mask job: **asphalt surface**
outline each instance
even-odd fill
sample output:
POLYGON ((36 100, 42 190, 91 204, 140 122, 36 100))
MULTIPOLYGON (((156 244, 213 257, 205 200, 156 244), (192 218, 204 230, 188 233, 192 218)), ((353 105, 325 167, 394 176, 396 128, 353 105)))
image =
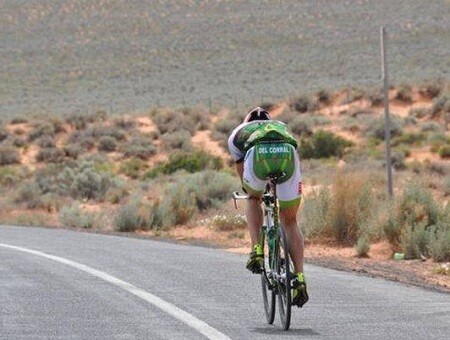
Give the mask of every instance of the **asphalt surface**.
POLYGON ((291 330, 286 332, 281 329, 278 314, 273 326, 266 324, 263 308, 258 277, 245 272, 245 256, 228 253, 222 250, 160 242, 149 240, 55 229, 0 226, 0 339, 199 339, 203 338, 260 339, 284 338, 289 339, 447 339, 450 332, 450 295, 402 285, 392 282, 306 265, 310 302, 302 309, 293 309, 291 330))

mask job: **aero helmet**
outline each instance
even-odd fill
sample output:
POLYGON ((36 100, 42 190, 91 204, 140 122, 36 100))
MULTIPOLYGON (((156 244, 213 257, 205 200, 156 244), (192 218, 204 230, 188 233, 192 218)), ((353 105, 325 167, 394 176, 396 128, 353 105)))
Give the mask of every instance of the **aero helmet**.
POLYGON ((271 119, 268 111, 267 110, 260 107, 257 107, 250 111, 246 116, 244 120, 244 122, 250 122, 256 120, 269 120, 271 119))

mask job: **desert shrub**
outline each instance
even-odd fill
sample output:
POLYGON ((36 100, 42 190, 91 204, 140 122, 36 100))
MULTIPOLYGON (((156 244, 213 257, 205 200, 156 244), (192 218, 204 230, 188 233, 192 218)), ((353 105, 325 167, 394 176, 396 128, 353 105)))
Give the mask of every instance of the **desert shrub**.
POLYGON ((190 119, 189 114, 190 111, 178 112, 171 110, 158 110, 153 113, 152 118, 161 133, 161 134, 170 133, 177 131, 182 128, 188 131, 192 134, 196 131, 197 122, 190 119))
POLYGON ((60 163, 64 161, 65 156, 65 152, 62 150, 58 148, 54 147, 47 147, 40 149, 38 153, 36 155, 36 161, 40 162, 55 163, 60 163))
MULTIPOLYGON (((367 121, 366 130, 368 135, 372 137, 376 138, 380 140, 385 140, 385 117, 379 117, 375 119, 367 121)), ((403 122, 401 118, 395 115, 391 115, 390 124, 390 134, 392 138, 398 136, 402 135, 403 122)))
POLYGON ((301 224, 307 238, 311 240, 319 239, 323 236, 324 232, 328 226, 328 217, 332 202, 330 189, 323 188, 321 190, 315 191, 307 196, 304 200, 301 216, 301 224))
POLYGON ((156 166, 145 175, 146 178, 153 178, 160 174, 171 174, 176 172, 182 170, 192 173, 210 169, 213 170, 219 170, 223 168, 223 162, 221 158, 210 154, 202 150, 191 152, 179 152, 171 154, 168 161, 162 164, 156 166))
POLYGON ((383 90, 379 89, 371 89, 366 92, 364 96, 364 98, 368 100, 371 104, 371 106, 379 106, 383 105, 384 101, 384 95, 383 90))
POLYGON ((312 158, 326 158, 335 156, 336 157, 342 157, 346 148, 352 145, 352 143, 339 136, 335 136, 333 133, 326 131, 320 130, 312 135, 313 136, 307 139, 302 139, 300 143, 299 149, 299 153, 300 157, 305 159, 312 158))
POLYGON ((444 196, 449 196, 450 194, 450 176, 446 175, 444 179, 442 185, 442 189, 444 196))
POLYGON ((85 130, 81 131, 78 131, 78 130, 71 133, 67 141, 67 145, 73 144, 77 145, 84 151, 91 150, 94 148, 95 144, 95 139, 92 135, 92 134, 85 130))
POLYGON ((137 122, 133 120, 121 118, 119 118, 114 120, 114 126, 117 128, 128 131, 136 129, 137 125, 137 122))
POLYGON ((406 169, 406 166, 405 159, 407 155, 407 151, 399 149, 396 149, 391 152, 391 166, 396 170, 402 170, 406 169))
POLYGON ((177 149, 182 150, 186 152, 192 151, 193 147, 191 140, 191 134, 186 130, 180 128, 180 130, 173 133, 167 133, 161 136, 161 139, 165 147, 169 149, 177 149))
POLYGON ((19 148, 21 147, 25 147, 27 144, 27 140, 23 137, 16 136, 12 138, 11 142, 14 146, 19 148))
POLYGON ((65 152, 66 157, 73 159, 78 159, 79 156, 83 153, 84 149, 84 148, 77 144, 68 144, 70 145, 65 145, 63 148, 64 154, 65 152))
POLYGON ((28 119, 21 117, 18 117, 11 119, 10 124, 12 125, 23 124, 28 123, 28 119))
POLYGON ((231 231, 239 229, 245 229, 247 226, 246 218, 245 215, 239 214, 216 214, 209 221, 213 230, 220 231, 231 231))
POLYGON ((76 113, 71 115, 66 118, 66 122, 70 125, 75 129, 77 130, 81 130, 85 129, 88 125, 88 124, 93 123, 97 121, 102 119, 100 115, 94 114, 80 114, 76 113))
POLYGON ((308 96, 304 95, 294 98, 289 102, 289 106, 291 109, 296 111, 300 113, 304 113, 315 110, 317 109, 317 105, 313 99, 308 96))
POLYGON ((427 83, 429 84, 424 84, 424 85, 420 87, 419 92, 420 94, 429 98, 432 99, 440 95, 441 92, 443 87, 442 84, 438 83, 427 83))
POLYGON ((359 100, 363 99, 365 95, 365 90, 361 88, 357 88, 353 87, 354 88, 346 89, 345 92, 346 96, 344 100, 343 100, 341 104, 348 104, 353 102, 359 100))
POLYGON ((432 121, 430 122, 426 122, 421 125, 421 132, 428 132, 443 133, 445 129, 444 128, 442 125, 437 122, 432 121))
POLYGON ((116 150, 117 148, 117 144, 116 139, 110 136, 102 136, 99 140, 99 142, 98 147, 99 151, 112 152, 116 150))
POLYGON ((106 192, 105 197, 105 201, 106 201, 112 204, 119 204, 124 198, 128 196, 129 192, 125 186, 117 186, 111 188, 106 192))
POLYGON ((195 126, 194 131, 197 130, 205 130, 209 128, 210 124, 210 118, 209 120, 210 115, 208 111, 204 108, 202 107, 197 107, 195 108, 183 109, 182 112, 184 116, 185 117, 193 122, 194 126, 195 126))
POLYGON ((231 188, 236 187, 238 180, 230 174, 216 171, 205 171, 197 173, 176 176, 175 182, 168 185, 165 190, 162 201, 158 207, 156 219, 158 224, 165 227, 185 223, 198 211, 204 211, 210 208, 217 208, 230 197, 231 188))
POLYGON ((44 168, 40 169, 36 172, 35 181, 41 194, 52 193, 64 197, 71 197, 75 199, 86 200, 93 200, 102 201, 109 190, 121 186, 120 181, 108 172, 97 170, 94 162, 82 161, 77 163, 69 165, 59 164, 49 164, 44 168))
POLYGON ((55 142, 53 136, 48 135, 40 137, 36 141, 36 143, 39 147, 44 148, 51 148, 55 147, 55 142))
POLYGON ((368 226, 374 216, 374 198, 371 190, 372 186, 367 176, 353 172, 338 172, 335 177, 330 189, 323 188, 309 196, 305 200, 303 209, 301 222, 307 237, 311 239, 331 238, 342 244, 352 245, 363 235, 367 235, 368 226))
POLYGON ((445 237, 449 227, 448 221, 450 216, 443 206, 436 201, 431 193, 420 182, 416 181, 407 184, 401 196, 395 203, 395 207, 392 208, 389 218, 383 227, 386 235, 394 250, 405 253, 406 258, 419 258, 422 256, 431 256, 441 250, 441 237, 445 237), (430 249, 435 249, 433 253, 430 249))
POLYGON ((50 212, 59 210, 62 203, 61 198, 57 195, 53 193, 48 192, 44 193, 40 190, 39 185, 35 182, 25 181, 19 188, 14 198, 14 203, 25 204, 27 209, 42 209, 46 210, 50 212))
POLYGON ((122 141, 126 140, 127 132, 125 131, 126 129, 119 128, 114 126, 106 125, 96 124, 86 130, 85 133, 90 136, 96 139, 98 139, 104 137, 109 137, 113 138, 117 141, 122 141))
POLYGON ((289 122, 289 129, 295 134, 301 137, 308 137, 312 135, 313 133, 311 122, 306 120, 301 117, 295 117, 294 119, 289 122))
POLYGON ((148 168, 148 164, 141 159, 137 158, 132 158, 130 159, 122 162, 120 166, 120 172, 131 178, 136 179, 140 177, 142 172, 146 169, 148 168))
POLYGON ((20 181, 22 176, 19 173, 16 167, 14 166, 5 166, 5 165, 0 167, 0 186, 11 186, 16 184, 20 181))
POLYGON ((403 85, 400 85, 396 92, 395 99, 405 103, 412 103, 413 99, 412 98, 412 90, 411 86, 405 84, 401 84, 403 85))
POLYGON ((445 112, 450 112, 450 96, 446 95, 447 94, 443 94, 433 100, 433 104, 431 109, 431 113, 432 117, 437 117, 441 115, 445 112))
POLYGON ((95 221, 95 215, 82 209, 78 203, 72 203, 74 204, 64 206, 61 208, 58 215, 60 223, 64 226, 75 228, 91 229, 94 225, 95 221))
POLYGON ((143 230, 149 230, 154 227, 155 210, 155 206, 147 202, 144 202, 141 197, 133 197, 127 204, 120 206, 117 212, 113 222, 115 230, 122 232, 133 232, 140 229, 143 230))
POLYGON ((368 254, 371 246, 370 239, 367 235, 363 235, 358 238, 358 239, 355 246, 355 249, 358 257, 368 257, 368 254))
POLYGON ((354 244, 361 234, 362 229, 370 219, 373 212, 373 198, 371 188, 368 179, 363 175, 352 173, 340 173, 338 172, 332 185, 332 204, 330 212, 330 235, 340 242, 348 244, 354 244))
POLYGON ((328 90, 324 89, 320 89, 316 94, 317 100, 319 103, 326 105, 329 105, 331 102, 332 98, 332 94, 328 90))
POLYGON ((396 137, 392 140, 392 146, 396 146, 402 144, 420 146, 425 139, 426 139, 426 135, 422 133, 405 133, 401 135, 396 137))
POLYGON ((442 147, 441 147, 438 152, 441 158, 450 158, 450 145, 446 145, 442 147))
POLYGON ((427 117, 431 112, 429 108, 423 107, 419 107, 417 108, 413 108, 409 111, 408 115, 419 119, 427 117))
POLYGON ((432 258, 437 261, 450 261, 450 226, 447 221, 443 222, 430 233, 430 238, 429 253, 432 258))
POLYGON ((124 155, 126 157, 141 158, 139 159, 145 160, 157 153, 157 148, 153 144, 152 140, 143 136, 138 136, 134 137, 129 141, 124 144, 120 147, 120 150, 124 155))
POLYGON ((11 164, 20 163, 20 156, 16 148, 10 145, 0 145, 0 166, 5 165, 11 164))
POLYGON ((29 141, 34 141, 37 139, 45 136, 50 137, 54 137, 56 133, 56 131, 54 125, 48 122, 44 123, 41 123, 35 124, 29 135, 29 141))
POLYGON ((0 127, 0 142, 1 142, 7 139, 9 135, 9 133, 6 128, 4 128, 1 124, 0 127))

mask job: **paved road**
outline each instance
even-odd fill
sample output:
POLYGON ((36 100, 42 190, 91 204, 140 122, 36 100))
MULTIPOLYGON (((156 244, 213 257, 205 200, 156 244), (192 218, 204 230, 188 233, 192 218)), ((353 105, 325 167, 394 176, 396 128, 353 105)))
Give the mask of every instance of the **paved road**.
POLYGON ((214 339, 269 339, 281 337, 285 339, 424 339, 445 339, 450 333, 450 295, 405 286, 395 283, 312 266, 306 266, 310 288, 310 302, 302 309, 294 309, 291 329, 288 333, 280 329, 278 317, 274 326, 266 325, 261 302, 258 277, 247 274, 244 268, 245 257, 220 250, 130 238, 61 230, 0 226, 0 339, 199 339, 207 337, 214 339))

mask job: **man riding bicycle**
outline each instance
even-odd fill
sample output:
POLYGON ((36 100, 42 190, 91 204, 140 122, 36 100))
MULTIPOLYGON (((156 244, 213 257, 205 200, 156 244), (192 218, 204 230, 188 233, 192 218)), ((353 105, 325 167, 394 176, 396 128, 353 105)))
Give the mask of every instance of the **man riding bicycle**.
POLYGON ((297 214, 301 199, 301 173, 296 140, 287 130, 286 125, 279 121, 271 120, 268 110, 257 107, 248 113, 242 123, 234 129, 228 140, 229 151, 236 163, 236 170, 240 177, 244 191, 249 195, 246 208, 246 217, 252 245, 252 250, 246 268, 255 273, 261 273, 263 264, 263 249, 259 241, 260 232, 263 222, 263 211, 261 205, 261 198, 268 182, 267 178, 269 174, 277 173, 282 175, 278 182, 277 189, 280 211, 280 216, 289 244, 289 252, 293 262, 295 271, 295 280, 293 284, 293 303, 301 308, 308 300, 305 278, 303 272, 303 259, 304 245, 303 236, 297 224, 297 214))

